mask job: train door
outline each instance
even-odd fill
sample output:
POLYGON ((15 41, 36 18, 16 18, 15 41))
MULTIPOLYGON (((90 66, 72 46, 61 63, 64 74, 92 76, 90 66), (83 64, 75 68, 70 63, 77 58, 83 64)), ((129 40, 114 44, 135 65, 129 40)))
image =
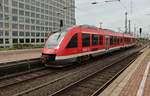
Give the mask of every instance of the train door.
POLYGON ((109 37, 110 36, 105 36, 105 49, 108 50, 110 46, 109 37))

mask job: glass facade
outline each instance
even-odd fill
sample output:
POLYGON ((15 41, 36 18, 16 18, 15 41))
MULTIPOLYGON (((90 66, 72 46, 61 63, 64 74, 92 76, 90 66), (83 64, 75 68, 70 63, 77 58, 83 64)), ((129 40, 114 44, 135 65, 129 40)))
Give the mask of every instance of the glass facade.
POLYGON ((42 44, 46 41, 45 40, 47 37, 48 32, 52 32, 58 30, 59 30, 60 20, 63 20, 64 26, 68 26, 75 25, 75 0, 0 0, 1 5, 0 8, 0 47, 8 46, 12 47, 13 43, 25 43, 42 44))

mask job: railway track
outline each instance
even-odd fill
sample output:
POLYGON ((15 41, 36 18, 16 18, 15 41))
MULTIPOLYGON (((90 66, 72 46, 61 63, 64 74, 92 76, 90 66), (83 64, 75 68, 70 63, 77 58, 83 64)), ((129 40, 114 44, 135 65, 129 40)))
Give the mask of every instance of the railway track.
POLYGON ((46 96, 52 94, 53 94, 59 90, 73 83, 90 74, 102 68, 107 67, 105 66, 111 63, 109 62, 116 62, 116 60, 121 58, 125 58, 125 56, 133 54, 133 52, 137 52, 132 50, 131 52, 124 52, 124 54, 117 54, 114 56, 109 56, 103 60, 98 61, 94 61, 94 64, 90 64, 78 66, 74 68, 62 70, 58 72, 55 72, 55 74, 51 74, 44 76, 40 77, 42 78, 37 78, 33 80, 34 79, 29 80, 26 82, 15 84, 8 86, 4 88, 0 88, 0 95, 3 96, 46 96))
POLYGON ((26 82, 33 79, 40 78, 40 77, 48 75, 53 73, 53 71, 51 70, 47 70, 44 68, 41 69, 32 71, 31 73, 31 71, 28 73, 23 73, 25 74, 21 73, 23 74, 18 74, 18 76, 14 76, 13 78, 11 77, 12 78, 8 77, 10 78, 5 78, 0 80, 0 88, 5 88, 6 87, 13 86, 13 85, 21 83, 26 82), (7 80, 4 80, 5 79, 7 80))
POLYGON ((117 77, 118 77, 120 73, 124 71, 135 59, 139 54, 135 54, 129 57, 127 57, 122 60, 122 59, 103 68, 91 74, 90 74, 83 78, 77 81, 72 83, 65 87, 52 94, 48 95, 51 96, 96 96, 107 86, 117 77))
POLYGON ((35 70, 39 70, 45 67, 40 63, 40 58, 34 58, 36 59, 32 59, 17 61, 4 63, 0 63, 0 79, 2 79, 15 76, 21 74, 27 73, 33 70, 34 71, 35 70))

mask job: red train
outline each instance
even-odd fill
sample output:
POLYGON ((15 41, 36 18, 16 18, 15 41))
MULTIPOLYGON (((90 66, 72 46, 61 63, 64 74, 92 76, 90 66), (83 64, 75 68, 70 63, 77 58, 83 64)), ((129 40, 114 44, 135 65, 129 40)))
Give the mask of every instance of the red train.
POLYGON ((75 62, 73 61, 81 62, 93 56, 108 52, 115 50, 119 50, 121 48, 126 47, 130 47, 135 45, 135 38, 132 36, 127 34, 117 33, 107 29, 101 29, 96 27, 85 25, 81 25, 79 26, 75 26, 65 30, 60 31, 62 32, 57 32, 50 35, 47 40, 45 44, 45 46, 42 50, 42 54, 41 58, 42 62, 43 63, 47 66, 58 66, 58 67, 63 65, 70 64, 70 62, 75 62))

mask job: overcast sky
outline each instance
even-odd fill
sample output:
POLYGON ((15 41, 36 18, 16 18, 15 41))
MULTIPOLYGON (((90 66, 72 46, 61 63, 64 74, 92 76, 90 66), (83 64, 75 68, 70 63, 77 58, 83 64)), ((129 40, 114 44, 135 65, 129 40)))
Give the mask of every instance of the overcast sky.
POLYGON ((98 27, 100 22, 103 22, 102 27, 105 28, 114 29, 112 30, 118 31, 118 29, 120 26, 122 31, 123 30, 124 32, 125 13, 127 10, 128 14, 128 18, 132 19, 131 20, 132 27, 132 31, 134 30, 134 26, 138 27, 142 27, 143 28, 143 32, 148 32, 148 30, 150 35, 150 0, 121 0, 121 2, 115 2, 107 3, 103 2, 106 0, 75 0, 76 4, 76 18, 77 24, 83 24, 94 25, 98 27), (100 2, 95 5, 92 5, 91 2, 100 2))

